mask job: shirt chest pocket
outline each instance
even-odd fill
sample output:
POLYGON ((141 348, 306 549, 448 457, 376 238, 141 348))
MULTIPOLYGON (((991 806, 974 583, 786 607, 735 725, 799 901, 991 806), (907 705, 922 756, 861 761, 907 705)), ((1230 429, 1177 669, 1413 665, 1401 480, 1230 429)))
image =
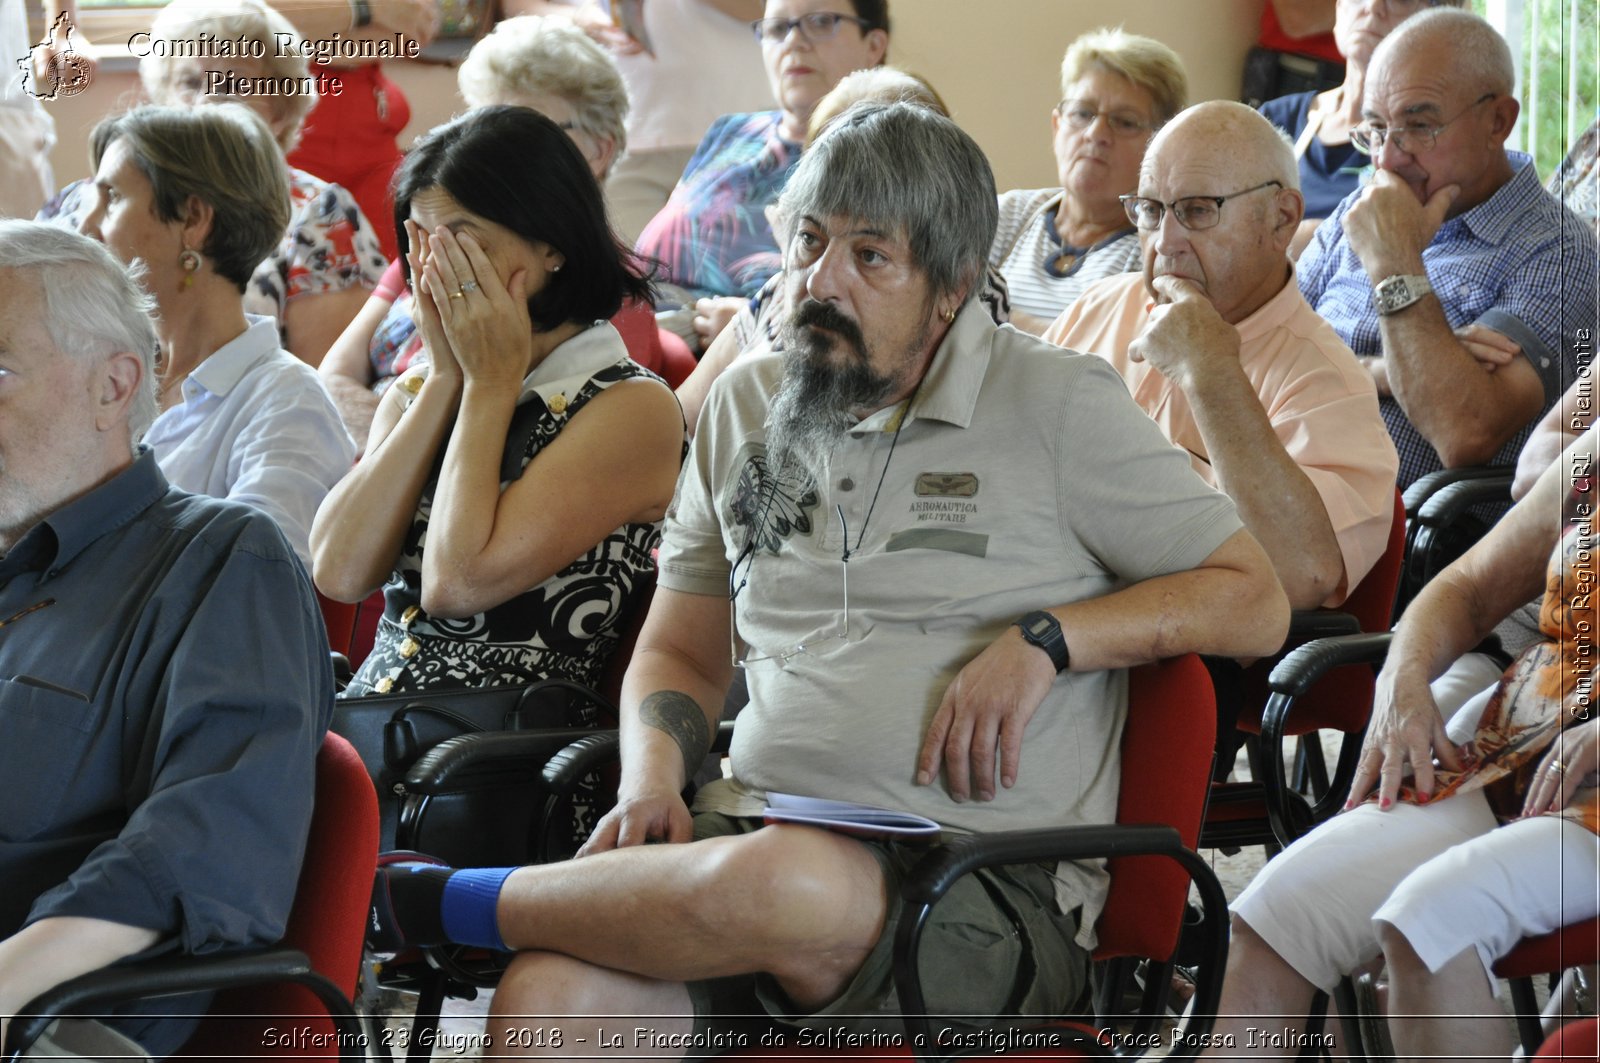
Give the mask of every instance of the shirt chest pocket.
POLYGON ((10 679, 0 679, 0 777, 6 788, 6 798, 0 802, 0 842, 20 842, 35 838, 55 825, 63 798, 73 785, 99 789, 102 783, 81 777, 80 771, 97 730, 98 708, 81 696, 28 677, 10 679))

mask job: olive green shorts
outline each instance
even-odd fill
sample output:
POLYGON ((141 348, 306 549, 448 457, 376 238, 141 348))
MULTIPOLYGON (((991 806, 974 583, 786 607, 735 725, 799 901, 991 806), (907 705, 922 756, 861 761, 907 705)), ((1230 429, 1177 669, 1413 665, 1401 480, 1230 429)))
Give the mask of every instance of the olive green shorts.
MULTIPOLYGON (((1086 999, 1089 956, 1074 940, 1078 931, 1077 911, 1060 913, 1055 898, 1054 865, 1029 864, 975 872, 959 880, 933 909, 923 933, 919 959, 924 997, 929 1012, 957 1028, 987 1028, 1003 1015, 1053 1017, 1076 1012, 1086 999)), ((901 1031, 900 1011, 893 980, 893 943, 902 908, 899 898, 902 881, 927 850, 921 846, 864 840, 878 861, 890 900, 885 927, 875 946, 841 995, 819 1011, 800 1013, 771 976, 756 974, 692 982, 688 988, 696 1011, 695 1032, 703 1037, 716 1030, 766 1028, 775 1020, 803 1031, 785 1040, 793 1046, 840 1044, 842 1038, 901 1031), (753 1028, 748 1018, 760 1017, 753 1028)), ((753 832, 764 825, 761 818, 702 813, 695 816, 695 840, 753 832)))

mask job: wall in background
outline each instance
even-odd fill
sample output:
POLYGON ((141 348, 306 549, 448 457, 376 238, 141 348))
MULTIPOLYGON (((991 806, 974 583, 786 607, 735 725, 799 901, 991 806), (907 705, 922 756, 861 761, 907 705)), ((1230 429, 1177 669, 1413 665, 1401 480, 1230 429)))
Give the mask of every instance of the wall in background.
MULTIPOLYGON (((1049 145, 1049 111, 1059 99, 1059 62, 1066 45, 1081 32, 1111 23, 1164 40, 1185 59, 1193 100, 1236 95, 1244 54, 1254 39, 1262 0, 1121 0, 1117 3, 1065 0, 893 0, 895 32, 890 59, 927 77, 951 106, 957 121, 978 140, 994 166, 998 188, 1042 187, 1056 180, 1049 145)), ((57 122, 59 142, 52 156, 59 184, 88 174, 86 135, 99 118, 133 101, 138 82, 125 61, 109 63, 81 95, 49 104, 57 122)), ((449 117, 459 106, 453 68, 397 62, 389 69, 410 100, 413 118, 402 143, 449 117)))

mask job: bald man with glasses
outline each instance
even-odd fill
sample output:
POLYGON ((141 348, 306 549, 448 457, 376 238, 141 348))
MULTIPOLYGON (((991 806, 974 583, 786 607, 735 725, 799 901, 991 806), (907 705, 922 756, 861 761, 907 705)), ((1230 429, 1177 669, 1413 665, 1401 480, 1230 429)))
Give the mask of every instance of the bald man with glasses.
POLYGON ((1090 287, 1045 333, 1045 340, 1105 358, 1122 376, 1135 400, 1189 456, 1199 475, 1233 499, 1246 526, 1265 548, 1294 608, 1339 605, 1382 554, 1392 515, 1397 457, 1378 413, 1375 389, 1348 348, 1301 296, 1286 252, 1303 212, 1291 146, 1262 116, 1240 104, 1215 100, 1189 108, 1162 129, 1147 149, 1136 194, 1121 197, 1129 219, 1140 231, 1143 272, 1108 278, 1090 287))
POLYGON ((1368 184, 1340 204, 1299 262, 1301 291, 1363 361, 1379 392, 1381 412, 1400 453, 1400 486, 1440 468, 1514 463, 1532 428, 1591 354, 1596 320, 1596 247, 1593 232, 1542 188, 1529 156, 1504 148, 1519 113, 1510 51, 1493 27, 1464 10, 1436 9, 1407 20, 1375 50, 1366 82, 1362 124, 1351 132, 1351 142, 1370 155, 1377 172, 1368 184))

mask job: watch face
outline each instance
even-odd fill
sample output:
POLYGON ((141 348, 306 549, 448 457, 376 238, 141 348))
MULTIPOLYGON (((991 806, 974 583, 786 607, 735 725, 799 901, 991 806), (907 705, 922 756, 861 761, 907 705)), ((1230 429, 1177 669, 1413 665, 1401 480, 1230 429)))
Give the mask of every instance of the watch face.
POLYGON ((1050 626, 1048 622, 1043 620, 1037 620, 1027 626, 1027 630, 1029 634, 1036 638, 1042 638, 1046 636, 1050 630, 1050 626))

